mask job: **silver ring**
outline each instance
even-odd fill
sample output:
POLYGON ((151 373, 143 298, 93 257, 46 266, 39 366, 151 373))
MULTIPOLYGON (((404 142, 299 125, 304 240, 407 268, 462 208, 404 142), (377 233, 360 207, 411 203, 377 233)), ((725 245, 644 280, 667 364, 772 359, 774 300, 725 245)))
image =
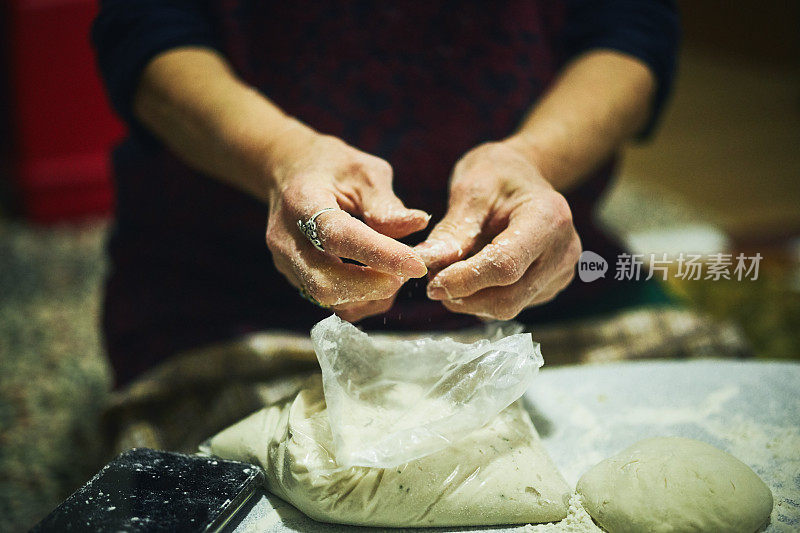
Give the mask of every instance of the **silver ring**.
POLYGON ((315 219, 321 214, 327 211, 336 210, 334 207, 329 207, 320 210, 314 214, 306 221, 298 220, 297 225, 300 230, 317 250, 321 251, 325 251, 320 240, 315 219))

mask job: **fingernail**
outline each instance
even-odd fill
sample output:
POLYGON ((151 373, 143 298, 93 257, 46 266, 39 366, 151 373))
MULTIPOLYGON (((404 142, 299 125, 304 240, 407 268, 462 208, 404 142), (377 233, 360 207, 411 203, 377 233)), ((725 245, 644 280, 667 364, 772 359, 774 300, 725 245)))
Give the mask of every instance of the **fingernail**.
POLYGON ((427 272, 427 268, 422 260, 415 257, 409 257, 401 263, 400 275, 413 278, 423 277, 427 272))
POLYGON ((436 241, 425 241, 414 247, 415 251, 425 262, 429 266, 440 261, 442 257, 448 255, 448 245, 442 241, 434 240, 436 241))
POLYGON ((427 290, 427 294, 429 298, 436 300, 442 300, 447 299, 447 293, 445 289, 440 287, 432 287, 429 285, 427 290))
POLYGON ((427 264, 433 259, 433 251, 429 243, 424 242, 415 246, 414 250, 421 259, 427 264))
POLYGON ((443 287, 439 279, 434 278, 433 280, 428 283, 427 290, 427 294, 429 298, 434 299, 440 300, 449 299, 449 295, 447 290, 443 287))

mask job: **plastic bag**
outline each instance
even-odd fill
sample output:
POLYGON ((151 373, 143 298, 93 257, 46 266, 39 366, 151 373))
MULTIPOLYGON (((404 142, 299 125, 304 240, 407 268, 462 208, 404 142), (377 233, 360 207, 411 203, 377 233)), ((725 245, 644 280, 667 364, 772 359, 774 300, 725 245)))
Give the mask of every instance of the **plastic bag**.
MULTIPOLYGON (((364 467, 341 468, 333 454, 332 439, 320 375, 309 377, 296 396, 263 408, 213 437, 205 448, 207 452, 222 458, 249 462, 264 467, 266 488, 316 521, 375 527, 436 527, 539 523, 562 520, 566 516, 571 490, 551 460, 521 402, 517 401, 502 411, 484 426, 472 432, 450 447, 405 464, 383 469, 364 467)), ((291 514, 287 508, 273 504, 280 511, 259 524, 262 530, 283 530, 282 522, 297 531, 318 531, 321 525, 291 514)))
POLYGON ((484 425, 523 394, 544 362, 538 346, 527 332, 503 337, 500 331, 495 340, 483 340, 470 344, 459 343, 449 338, 410 340, 399 340, 386 336, 370 336, 334 315, 314 325, 311 336, 322 371, 324 394, 337 463, 342 466, 392 467, 439 451, 484 425))

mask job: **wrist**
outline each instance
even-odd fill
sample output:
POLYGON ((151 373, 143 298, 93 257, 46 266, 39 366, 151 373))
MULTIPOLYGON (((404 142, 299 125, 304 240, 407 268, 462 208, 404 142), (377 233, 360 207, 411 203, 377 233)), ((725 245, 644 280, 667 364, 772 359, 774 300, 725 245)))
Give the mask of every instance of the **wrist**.
POLYGON ((266 180, 266 186, 271 195, 275 190, 280 190, 287 177, 291 174, 291 169, 296 167, 298 159, 307 148, 311 144, 321 135, 311 128, 293 117, 285 115, 270 131, 262 151, 263 158, 261 167, 266 180))
POLYGON ((543 148, 543 143, 539 142, 530 135, 523 132, 518 132, 501 141, 502 144, 509 148, 522 157, 530 164, 538 170, 541 177, 555 188, 559 189, 559 181, 556 170, 557 166, 551 160, 547 153, 543 148))
POLYGON ((221 83, 217 90, 219 94, 218 104, 209 111, 208 123, 214 139, 223 155, 217 159, 226 163, 216 173, 243 187, 262 201, 269 201, 280 184, 279 176, 289 160, 291 151, 308 142, 303 138, 310 138, 315 132, 298 120, 286 114, 255 89, 235 79, 231 79, 225 84, 221 83))

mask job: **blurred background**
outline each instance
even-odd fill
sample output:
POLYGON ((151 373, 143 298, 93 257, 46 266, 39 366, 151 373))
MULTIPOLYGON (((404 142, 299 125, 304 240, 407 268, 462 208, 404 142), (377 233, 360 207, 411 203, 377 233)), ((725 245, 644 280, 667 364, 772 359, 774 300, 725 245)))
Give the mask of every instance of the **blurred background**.
MULTIPOLYGON (((110 113, 94 67, 87 36, 96 7, 92 0, 11 0, 0 7, 0 229, 0 531, 28 528, 97 470, 104 463, 98 421, 112 381, 100 350, 96 326, 104 267, 103 244, 114 202, 109 177, 109 149, 124 135, 123 127, 110 113)), ((679 1, 685 34, 675 90, 656 137, 625 152, 619 178, 597 216, 637 252, 757 252, 764 256, 758 281, 668 281, 668 290, 695 309, 739 326, 757 358, 800 358, 800 9, 800 1, 679 1)))

